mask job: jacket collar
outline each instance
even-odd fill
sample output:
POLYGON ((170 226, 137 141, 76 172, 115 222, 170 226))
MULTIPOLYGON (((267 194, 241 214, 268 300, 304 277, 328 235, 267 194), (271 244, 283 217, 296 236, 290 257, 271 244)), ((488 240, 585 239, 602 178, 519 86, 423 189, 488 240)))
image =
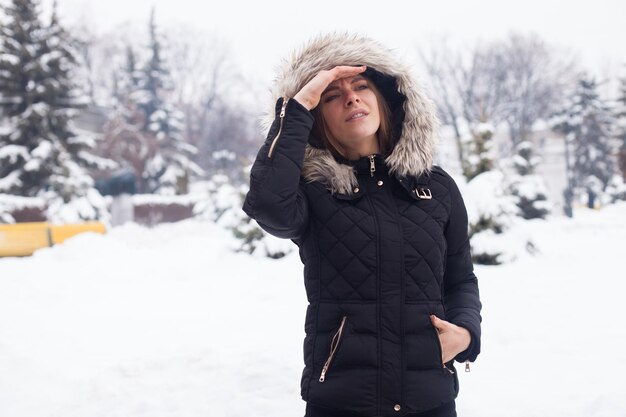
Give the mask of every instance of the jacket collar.
MULTIPOLYGON (((415 179, 431 170, 439 125, 434 104, 427 96, 420 84, 415 80, 407 66, 396 60, 391 51, 372 40, 361 36, 337 33, 332 33, 315 38, 283 62, 282 70, 275 80, 271 107, 262 121, 263 127, 268 130, 275 116, 274 106, 279 97, 292 97, 311 79, 320 71, 339 65, 365 65, 372 70, 374 81, 388 101, 392 110, 392 121, 397 134, 391 152, 383 158, 389 174, 405 180, 401 183, 415 183, 415 179)), ((358 185, 355 168, 352 164, 335 158, 328 149, 320 147, 314 138, 310 138, 306 146, 302 170, 302 175, 308 182, 315 181, 321 182, 332 194, 341 194, 350 197, 358 185)))
POLYGON ((351 166, 353 168, 353 172, 357 175, 364 175, 368 176, 371 175, 372 163, 374 169, 377 174, 379 174, 383 171, 387 172, 387 167, 384 160, 384 156, 378 153, 374 153, 376 154, 371 154, 371 159, 369 155, 363 156, 355 160, 349 160, 345 158, 341 157, 336 158, 337 162, 351 166))

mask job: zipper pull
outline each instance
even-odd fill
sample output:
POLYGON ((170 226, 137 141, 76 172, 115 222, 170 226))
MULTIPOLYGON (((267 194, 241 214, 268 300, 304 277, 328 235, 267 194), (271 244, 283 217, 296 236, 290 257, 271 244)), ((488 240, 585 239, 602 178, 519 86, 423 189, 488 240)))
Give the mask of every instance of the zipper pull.
POLYGON ((348 316, 343 316, 341 324, 339 328, 333 337, 331 343, 331 347, 329 356, 326 361, 324 365, 319 378, 319 382, 324 382, 326 374, 330 365, 340 340, 345 322, 348 316))
POLYGON ((465 363, 465 372, 470 372, 470 369, 469 360, 466 360, 465 363))
POLYGON ((370 163, 370 171, 371 177, 374 177, 375 168, 374 155, 372 154, 373 155, 369 155, 370 163))
POLYGON ((319 379, 319 382, 324 382, 325 378, 325 375, 328 369, 328 363, 326 363, 323 368, 319 379))
POLYGON ((268 152, 268 158, 272 158, 273 151, 278 139, 280 136, 282 131, 284 118, 288 101, 291 99, 289 98, 285 98, 284 97, 279 116, 280 121, 279 130, 276 136, 273 140, 271 144, 270 148, 268 152))
POLYGON ((290 99, 291 98, 285 98, 282 104, 281 111, 279 115, 280 118, 282 119, 285 115, 286 108, 287 104, 290 99))

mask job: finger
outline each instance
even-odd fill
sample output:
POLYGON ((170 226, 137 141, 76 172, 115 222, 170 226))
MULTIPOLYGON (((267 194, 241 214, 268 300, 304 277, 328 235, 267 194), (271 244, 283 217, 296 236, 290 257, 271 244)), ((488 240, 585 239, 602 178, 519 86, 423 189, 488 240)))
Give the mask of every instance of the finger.
POLYGON ((363 65, 364 66, 339 66, 335 67, 330 71, 334 71, 333 77, 333 81, 339 79, 358 74, 365 71, 367 67, 363 65))
POLYGON ((353 71, 360 72, 364 71, 367 67, 364 65, 344 65, 335 67, 342 71, 353 71))
POLYGON ((446 347, 444 350, 442 347, 442 354, 443 358, 442 359, 444 363, 444 364, 452 360, 456 355, 456 353, 455 353, 446 347))
POLYGON ((450 355, 448 351, 448 344, 447 340, 443 334, 442 336, 440 336, 441 343, 442 361, 444 364, 444 368, 446 363, 452 358, 449 358, 450 355))
POLYGON ((348 75, 357 74, 362 72, 366 70, 367 67, 363 65, 359 66, 341 66, 339 71, 341 74, 348 75))
POLYGON ((436 328, 441 330, 445 328, 446 322, 440 319, 435 315, 430 315, 431 320, 433 324, 436 328))

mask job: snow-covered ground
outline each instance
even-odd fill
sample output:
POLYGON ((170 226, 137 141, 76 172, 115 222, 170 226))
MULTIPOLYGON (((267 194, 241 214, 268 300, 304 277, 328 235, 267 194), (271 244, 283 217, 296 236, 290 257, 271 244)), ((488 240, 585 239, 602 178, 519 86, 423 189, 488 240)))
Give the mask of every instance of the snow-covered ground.
MULTIPOLYGON (((295 417, 304 415, 304 403, 299 396, 306 299, 297 251, 278 261, 232 253, 229 248, 236 244, 227 232, 209 223, 191 220, 150 229, 131 224, 115 228, 103 236, 90 233, 76 236, 62 245, 37 251, 33 257, 0 259, 0 417, 258 416, 295 417)), ((483 305, 483 349, 468 374, 459 363, 460 391, 456 408, 462 417, 522 417, 626 416, 623 376, 626 371, 626 326, 624 322, 624 263, 626 236, 626 202, 597 211, 577 209, 574 219, 558 218, 529 222, 526 231, 540 252, 533 257, 526 254, 510 264, 491 267, 476 266, 483 305)))

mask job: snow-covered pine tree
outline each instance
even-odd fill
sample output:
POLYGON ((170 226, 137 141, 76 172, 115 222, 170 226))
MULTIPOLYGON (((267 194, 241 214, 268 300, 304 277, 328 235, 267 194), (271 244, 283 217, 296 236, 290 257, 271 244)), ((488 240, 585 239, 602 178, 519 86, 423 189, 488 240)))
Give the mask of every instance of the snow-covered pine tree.
POLYGON ((624 74, 620 79, 620 88, 615 114, 617 121, 617 135, 620 145, 618 156, 618 162, 623 181, 626 181, 626 62, 624 65, 624 74))
POLYGON ((78 64, 71 37, 61 26, 56 15, 56 2, 50 24, 46 24, 40 19, 39 0, 13 0, 3 7, 6 19, 0 27, 0 105, 8 126, 0 134, 0 192, 25 196, 45 196, 48 202, 48 216, 51 221, 71 221, 79 219, 106 219, 108 215, 103 198, 95 189, 93 180, 87 173, 87 168, 99 168, 116 166, 113 161, 98 157, 92 153, 96 144, 94 138, 80 133, 71 122, 87 102, 75 83, 74 74, 78 64))
POLYGON ((141 75, 137 67, 136 53, 131 45, 126 45, 124 62, 116 64, 117 71, 113 71, 113 94, 112 99, 113 109, 104 128, 104 137, 99 150, 101 154, 117 161, 122 165, 132 167, 136 177, 141 179, 150 151, 151 142, 147 132, 143 132, 144 122, 143 114, 134 98, 135 93, 139 90, 141 75))
POLYGON ((138 124, 141 122, 143 128, 143 120, 138 120, 137 108, 138 106, 133 97, 140 88, 142 74, 138 68, 136 53, 131 44, 125 44, 125 62, 116 64, 117 70, 112 72, 113 82, 112 81, 113 91, 112 93, 114 110, 122 114, 127 120, 133 124, 138 124))
MULTIPOLYGON (((237 252, 244 252, 261 257, 280 258, 294 251, 294 245, 288 240, 278 238, 262 230, 257 223, 248 216, 241 208, 249 187, 246 183, 238 186, 233 185, 230 176, 222 174, 217 174, 205 181, 200 181, 193 184, 196 193, 200 192, 206 196, 196 203, 193 214, 198 218, 210 221, 232 232, 237 243, 230 247, 237 252)), ((245 168, 249 176, 250 165, 245 168)))
MULTIPOLYGON (((482 117, 483 121, 477 123, 470 130, 470 134, 462 139, 461 143, 464 149, 465 158, 462 162, 463 173, 471 189, 477 183, 488 183, 490 186, 480 186, 482 198, 497 199, 503 190, 499 186, 493 185, 503 181, 485 180, 501 173, 493 170, 494 164, 492 145, 492 139, 494 132, 494 128, 492 124, 485 121, 486 117, 482 117), (471 181, 477 179, 479 181, 471 181)), ((501 252, 487 245, 481 244, 477 247, 475 243, 485 236, 498 235, 502 233, 504 226, 501 222, 501 211, 498 205, 477 207, 473 216, 470 216, 470 238, 475 235, 480 236, 472 241, 472 253, 473 261, 480 264, 496 264, 500 263, 501 252)))
POLYGON ((623 67, 625 71, 619 79, 619 94, 614 107, 615 129, 614 133, 615 137, 617 152, 617 164, 618 168, 606 187, 605 192, 608 201, 612 203, 622 200, 626 200, 626 62, 623 67))
POLYGON ((466 184, 457 181, 462 190, 467 207, 472 260, 478 264, 496 265, 514 260, 524 249, 521 242, 516 239, 512 239, 508 233, 522 222, 520 215, 520 210, 516 203, 516 198, 508 192, 508 181, 503 171, 499 169, 493 169, 482 173, 466 184))
POLYGON ((463 153, 466 155, 466 159, 462 161, 463 171, 465 177, 469 181, 480 174, 489 171, 493 168, 492 139, 494 132, 493 126, 490 123, 482 122, 477 124, 475 128, 471 130, 471 134, 462 142, 465 149, 463 153))
POLYGON ((145 116, 143 131, 149 134, 152 144, 152 150, 142 175, 144 182, 144 192, 167 194, 182 194, 187 192, 190 174, 202 175, 203 171, 191 158, 198 151, 195 147, 185 141, 183 133, 184 129, 183 113, 175 108, 168 96, 172 89, 172 83, 167 65, 163 56, 162 43, 157 32, 154 9, 151 13, 149 25, 149 58, 142 69, 139 84, 139 88, 133 96, 145 116))
POLYGON ((613 134, 612 129, 614 121, 609 106, 598 96, 596 79, 584 76, 579 79, 577 87, 562 110, 552 117, 552 129, 565 135, 566 145, 570 159, 568 163, 570 171, 568 175, 572 196, 574 198, 586 197, 586 203, 588 207, 593 208, 597 199, 606 188, 615 173, 615 164, 613 158, 613 134))
POLYGON ((547 200, 547 193, 545 182, 541 176, 535 174, 535 169, 540 160, 540 158, 534 154, 533 144, 529 141, 522 141, 517 144, 515 148, 515 155, 510 159, 516 174, 509 180, 508 193, 515 197, 516 203, 520 210, 520 214, 524 219, 545 218, 550 211, 550 205, 547 200))

